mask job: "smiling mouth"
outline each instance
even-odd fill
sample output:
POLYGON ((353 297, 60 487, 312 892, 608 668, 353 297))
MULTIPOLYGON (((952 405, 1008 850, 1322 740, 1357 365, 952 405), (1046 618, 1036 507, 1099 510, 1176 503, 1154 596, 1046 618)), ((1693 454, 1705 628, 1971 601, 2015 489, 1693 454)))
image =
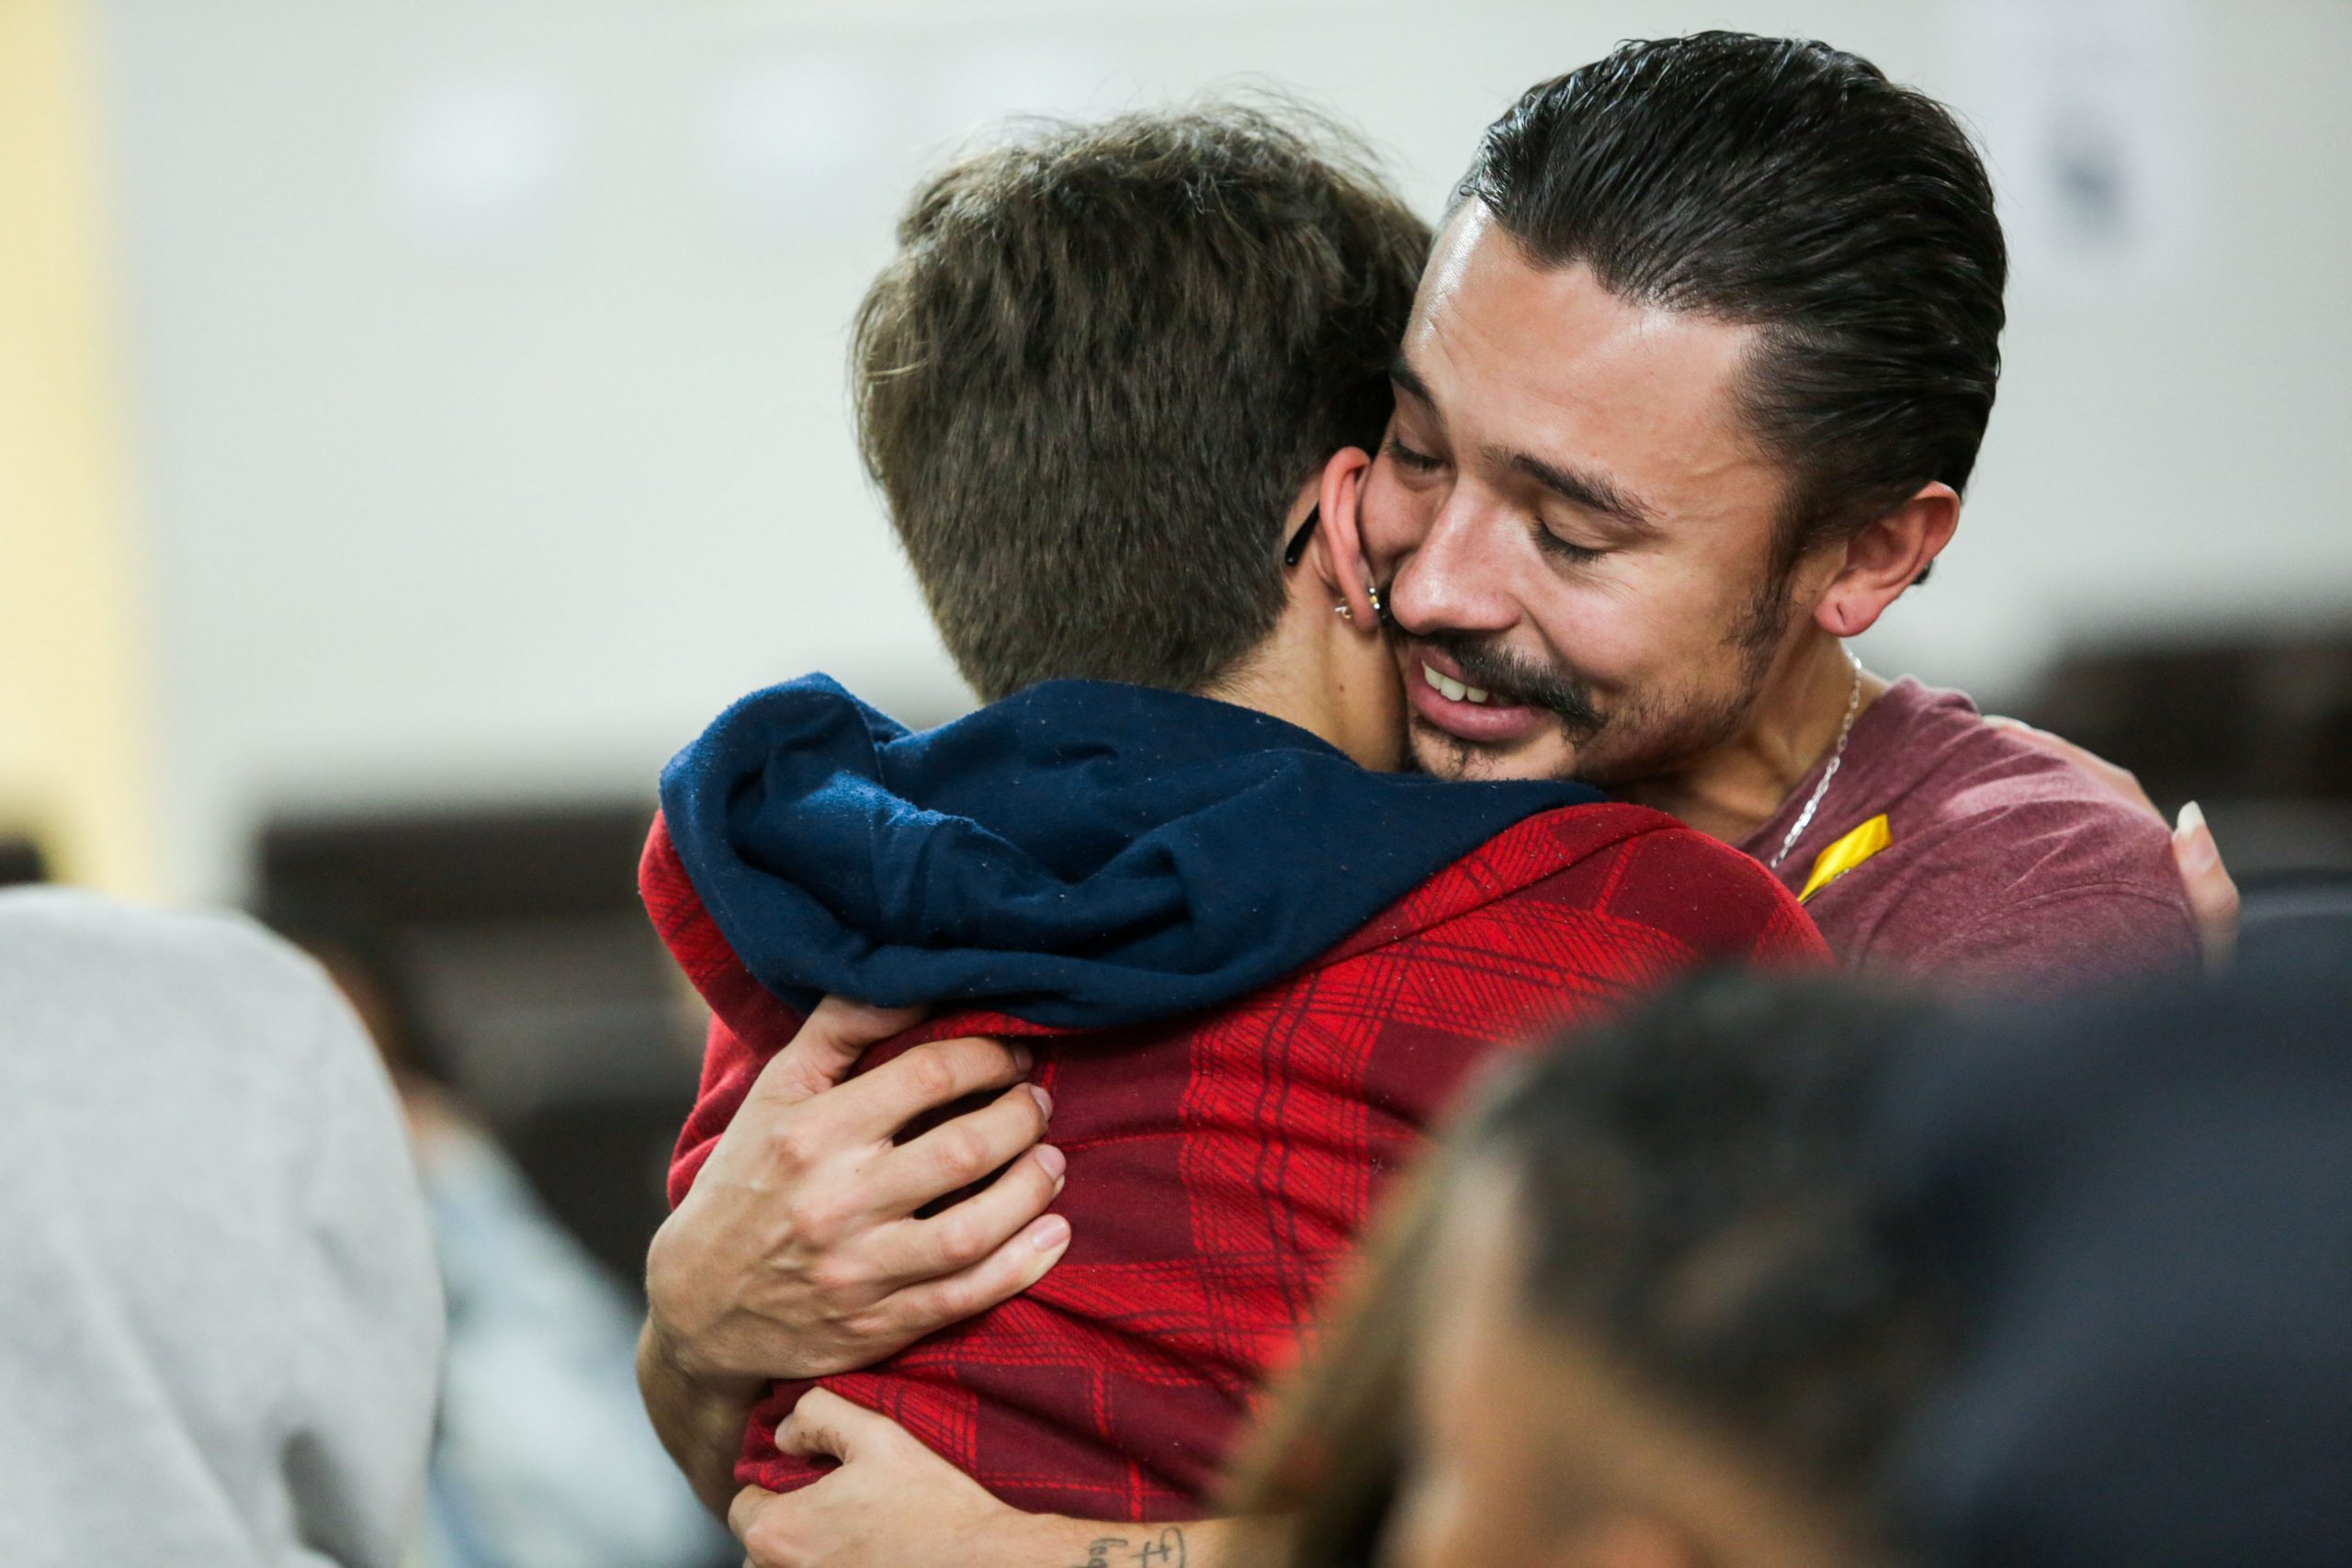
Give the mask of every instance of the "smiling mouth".
POLYGON ((1408 702, 1416 724, 1433 729, 1457 746, 1508 748, 1524 743, 1537 732, 1544 719, 1544 711, 1515 693, 1475 686, 1426 660, 1419 660, 1419 680, 1409 690, 1408 702))
POLYGON ((1510 655, 1492 645, 1493 640, 1439 637, 1402 656, 1411 722, 1455 745, 1505 750, 1530 745, 1555 728, 1571 741, 1596 732, 1601 726, 1589 700, 1568 675, 1510 655), (1498 684, 1476 685, 1468 678, 1474 674, 1498 684))
POLYGON ((1482 705, 1488 704, 1492 695, 1488 691, 1472 686, 1445 675, 1423 661, 1420 666, 1425 683, 1450 700, 1482 705))

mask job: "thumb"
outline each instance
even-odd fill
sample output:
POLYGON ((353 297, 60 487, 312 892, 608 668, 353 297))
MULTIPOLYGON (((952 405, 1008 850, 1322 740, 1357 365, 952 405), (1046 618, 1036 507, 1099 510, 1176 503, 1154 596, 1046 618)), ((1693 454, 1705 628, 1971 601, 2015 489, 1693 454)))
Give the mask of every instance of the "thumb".
POLYGON ((866 1050, 914 1027, 924 1015, 921 1008, 884 1008, 830 995, 820 1001, 792 1040, 762 1068, 750 1097, 786 1105, 797 1104, 841 1084, 866 1050))
POLYGON ((888 1419, 819 1386, 805 1393, 775 1434, 775 1445, 780 1452, 801 1459, 830 1457, 847 1464, 899 1429, 888 1419))

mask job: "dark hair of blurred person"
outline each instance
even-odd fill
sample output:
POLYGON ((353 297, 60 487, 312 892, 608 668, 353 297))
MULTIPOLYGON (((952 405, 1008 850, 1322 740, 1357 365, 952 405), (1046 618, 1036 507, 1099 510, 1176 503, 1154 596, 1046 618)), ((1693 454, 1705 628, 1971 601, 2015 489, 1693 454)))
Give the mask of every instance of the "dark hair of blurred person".
POLYGON ((320 900, 272 900, 258 911, 263 922, 324 967, 357 1013, 403 1094, 422 1086, 446 1089, 450 1081, 446 1052, 421 1006, 410 972, 379 924, 320 900))
POLYGON ((1962 1353, 1906 1435, 1888 1488, 1905 1538, 1932 1568, 2336 1568, 2352 1561, 2352 924, 2338 919, 2249 935, 2237 971, 2204 987, 2169 987, 1996 1020, 1958 1019, 1907 1049, 1888 1084, 1882 1142, 1894 1221, 1910 1250, 1946 1268, 1963 1288, 1962 1353))
POLYGON ((1397 1568, 1919 1563, 1924 1568, 2321 1568, 2352 1562, 2352 929, 2340 922, 2255 943, 2236 973, 2036 1010, 1932 1013, 1829 984, 1706 979, 1549 1058, 1514 1067, 1465 1118, 1389 1224, 1348 1311, 1265 1430, 1238 1488, 1258 1561, 1304 1567, 1382 1561, 1397 1568))
POLYGON ((1247 1516, 1286 1520, 1257 1539, 1267 1560, 1316 1568, 1380 1560, 1399 1568, 1546 1563, 1640 1568, 1871 1562, 1879 1541, 1876 1483, 1892 1438, 1942 1362, 1946 1313, 1931 1275, 1895 1268, 1872 1225, 1864 1156, 1871 1101, 1888 1042, 1917 1016, 1917 1003, 1829 980, 1781 983, 1726 974, 1702 978, 1532 1062, 1513 1065, 1451 1132, 1439 1159, 1393 1220, 1348 1313, 1313 1359, 1317 1369, 1270 1424, 1234 1500, 1247 1516))
POLYGON ((1218 106, 1195 112, 1142 115, 1012 141, 946 169, 916 194, 899 229, 899 252, 870 288, 858 315, 852 365, 863 450, 949 653, 983 700, 996 700, 1046 679, 1085 678, 1194 692, 1227 676, 1273 631, 1286 596, 1265 536, 1335 450, 1376 445, 1391 407, 1386 370, 1429 250, 1430 228, 1390 193, 1352 137, 1296 107, 1218 106))
POLYGON ((28 838, 0 836, 0 886, 43 884, 50 880, 46 858, 38 841, 28 838))

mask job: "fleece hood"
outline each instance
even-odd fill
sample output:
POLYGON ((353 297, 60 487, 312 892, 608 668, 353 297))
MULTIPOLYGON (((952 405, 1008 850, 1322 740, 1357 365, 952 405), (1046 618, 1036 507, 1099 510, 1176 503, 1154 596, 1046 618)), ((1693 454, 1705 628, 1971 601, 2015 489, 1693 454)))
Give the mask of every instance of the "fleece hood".
POLYGON ((980 1007, 1054 1028, 1109 1028, 1220 1006, 1313 961, 1433 874, 1516 822, 1549 809, 1602 799, 1584 785, 1544 783, 1460 784, 1367 771, 1314 735, 1262 713, 1185 694, 1095 682, 1048 682, 933 730, 911 732, 819 674, 756 693, 733 705, 663 771, 661 806, 680 861, 719 931, 755 979, 800 1010, 829 992, 878 1004, 980 1007))

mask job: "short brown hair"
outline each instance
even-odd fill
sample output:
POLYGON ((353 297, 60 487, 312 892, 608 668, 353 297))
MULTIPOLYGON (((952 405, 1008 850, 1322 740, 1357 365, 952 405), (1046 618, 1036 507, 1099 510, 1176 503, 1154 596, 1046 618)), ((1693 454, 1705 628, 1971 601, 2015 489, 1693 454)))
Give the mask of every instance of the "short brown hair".
POLYGON ((1387 374, 1431 240, 1429 229, 1387 189, 1359 143, 1328 122, 1288 105, 1204 106, 1080 125, 1042 124, 950 168, 920 189, 899 227, 899 253, 868 291, 856 320, 853 357, 861 446, 949 652, 981 697, 993 701, 1039 681, 1074 676, 1194 691, 1231 671, 1271 633, 1283 601, 1278 529, 1300 487, 1339 448, 1377 441, 1390 409, 1387 374))

